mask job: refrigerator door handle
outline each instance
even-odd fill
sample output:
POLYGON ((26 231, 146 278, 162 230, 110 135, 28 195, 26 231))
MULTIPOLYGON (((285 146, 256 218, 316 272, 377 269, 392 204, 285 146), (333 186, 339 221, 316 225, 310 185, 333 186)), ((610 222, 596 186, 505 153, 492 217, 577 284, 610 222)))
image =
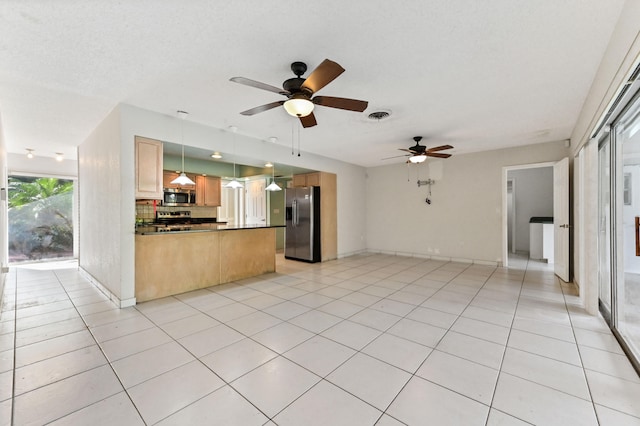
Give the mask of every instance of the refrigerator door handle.
POLYGON ((292 202, 292 224, 294 228, 297 224, 297 200, 294 199, 292 202))

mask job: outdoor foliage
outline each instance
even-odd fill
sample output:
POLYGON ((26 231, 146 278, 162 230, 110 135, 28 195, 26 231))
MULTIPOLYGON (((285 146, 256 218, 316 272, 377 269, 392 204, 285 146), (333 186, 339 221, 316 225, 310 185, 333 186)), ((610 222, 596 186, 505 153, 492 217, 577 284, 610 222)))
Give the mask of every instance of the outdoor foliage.
POLYGON ((9 181, 9 210, 8 214, 9 226, 9 258, 10 262, 51 258, 68 257, 73 256, 73 225, 72 221, 73 201, 73 181, 53 178, 35 178, 10 176, 9 181))

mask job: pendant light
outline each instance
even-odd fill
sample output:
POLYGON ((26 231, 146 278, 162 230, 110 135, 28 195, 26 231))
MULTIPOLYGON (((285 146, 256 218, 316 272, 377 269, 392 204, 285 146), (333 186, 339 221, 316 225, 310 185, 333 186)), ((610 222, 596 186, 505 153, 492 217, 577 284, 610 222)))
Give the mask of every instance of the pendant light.
POLYGON ((234 160, 233 167, 234 173, 233 180, 226 184, 224 188, 229 188, 236 189, 243 188, 243 185, 239 182, 237 181, 236 176, 236 164, 235 160, 236 148, 235 150, 236 143, 236 139, 235 134, 237 130, 237 127, 233 126, 228 127, 234 134, 233 138, 234 156, 234 160))
MULTIPOLYGON (((195 185, 195 182, 190 179, 190 178, 186 176, 184 169, 184 139, 183 124, 181 121, 181 128, 182 150, 182 170, 179 176, 171 182, 171 184, 184 185, 195 185)), ((178 117, 183 121, 188 114, 188 113, 184 111, 177 111, 178 117)))
POLYGON ((281 191, 282 189, 275 181, 275 167, 276 166, 272 165, 272 180, 270 184, 264 189, 267 191, 281 191))

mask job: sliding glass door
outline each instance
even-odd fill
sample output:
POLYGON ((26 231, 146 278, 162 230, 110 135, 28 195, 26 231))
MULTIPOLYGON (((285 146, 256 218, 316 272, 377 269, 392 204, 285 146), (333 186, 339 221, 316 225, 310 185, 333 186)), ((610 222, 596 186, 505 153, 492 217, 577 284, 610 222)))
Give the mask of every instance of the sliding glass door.
POLYGON ((615 141, 615 148, 612 153, 615 170, 613 189, 615 194, 614 214, 615 220, 614 227, 615 237, 613 285, 614 327, 629 349, 638 358, 640 354, 640 98, 636 98, 615 123, 613 130, 613 137, 615 141))

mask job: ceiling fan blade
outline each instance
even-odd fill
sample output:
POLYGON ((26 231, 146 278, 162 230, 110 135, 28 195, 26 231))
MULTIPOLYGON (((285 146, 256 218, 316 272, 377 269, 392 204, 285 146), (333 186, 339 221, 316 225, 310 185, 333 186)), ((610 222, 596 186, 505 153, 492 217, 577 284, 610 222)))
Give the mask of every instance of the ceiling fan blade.
POLYGON ((451 149, 453 149, 453 146, 449 145, 442 145, 444 146, 440 146, 432 148, 427 149, 427 152, 432 152, 444 150, 451 149))
POLYGON ((248 86, 253 87, 272 92, 287 96, 291 93, 281 88, 276 87, 268 84, 242 77, 234 77, 229 80, 231 81, 248 86))
POLYGON ((310 90, 314 94, 332 81, 345 71, 340 65, 326 58, 306 79, 301 87, 310 90))
POLYGON ((353 111, 362 112, 367 108, 369 102, 359 100, 344 98, 337 97, 317 96, 312 99, 312 102, 317 105, 334 108, 353 111))
POLYGON ((313 113, 313 112, 308 115, 304 117, 299 117, 301 123, 304 128, 312 127, 318 124, 317 123, 317 122, 313 113))
POLYGON ((425 154, 430 157, 444 158, 448 158, 451 157, 451 154, 444 154, 440 153, 426 152, 425 154))
POLYGON ((274 102, 260 106, 244 111, 240 113, 241 115, 250 116, 275 108, 284 104, 285 101, 276 101, 278 102, 274 102))
POLYGON ((399 150, 411 153, 411 154, 415 154, 416 152, 409 149, 397 149, 399 150))
POLYGON ((385 160, 397 158, 404 157, 409 157, 409 155, 401 155, 399 156, 395 156, 383 158, 380 160, 385 160))

